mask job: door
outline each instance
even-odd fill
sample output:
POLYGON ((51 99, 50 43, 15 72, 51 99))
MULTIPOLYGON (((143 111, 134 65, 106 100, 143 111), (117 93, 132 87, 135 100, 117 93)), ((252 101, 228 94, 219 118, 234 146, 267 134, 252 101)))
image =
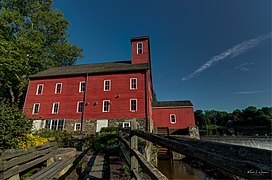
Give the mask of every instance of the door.
POLYGON ((33 120, 33 124, 32 129, 34 131, 36 131, 42 128, 42 120, 33 120))
POLYGON ((100 132, 100 130, 104 127, 108 127, 108 120, 104 119, 106 120, 97 120, 96 125, 96 132, 100 132))

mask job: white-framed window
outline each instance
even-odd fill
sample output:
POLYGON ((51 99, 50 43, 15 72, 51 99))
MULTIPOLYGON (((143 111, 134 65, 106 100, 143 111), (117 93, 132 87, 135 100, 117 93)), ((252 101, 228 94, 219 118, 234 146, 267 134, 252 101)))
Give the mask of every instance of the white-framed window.
POLYGON ((130 111, 132 112, 136 112, 137 110, 137 99, 130 99, 130 111))
POLYGON ((122 124, 122 128, 130 128, 130 122, 123 122, 122 124))
POLYGON ((137 45, 137 54, 143 54, 143 43, 142 42, 138 42, 137 45))
POLYGON ((175 124, 176 122, 176 115, 174 114, 170 114, 170 123, 175 124))
POLYGON ((59 102, 54 102, 52 108, 52 114, 58 114, 59 110, 59 102))
POLYGON ((110 91, 111 81, 109 80, 104 80, 104 91, 110 91))
POLYGON ((84 104, 82 101, 78 101, 80 102, 77 102, 77 112, 80 113, 78 112, 83 112, 84 104))
POLYGON ((36 91, 36 95, 42 95, 44 85, 42 84, 38 84, 37 87, 36 91))
POLYGON ((38 114, 39 112, 40 107, 40 103, 36 103, 33 105, 33 109, 32 114, 38 114))
POLYGON ((81 123, 75 123, 74 127, 74 131, 80 131, 81 129, 81 123))
POLYGON ((108 100, 103 100, 103 107, 102 112, 110 112, 110 101, 108 100))
POLYGON ((130 89, 133 90, 137 89, 137 78, 130 78, 130 89))
POLYGON ((62 83, 56 83, 55 88, 55 94, 60 94, 62 90, 62 83))
POLYGON ((46 120, 45 124, 45 128, 47 129, 58 130, 63 130, 64 126, 64 119, 48 119, 50 120, 46 120))
POLYGON ((84 92, 86 87, 84 86, 86 85, 85 81, 81 82, 80 81, 79 88, 79 92, 84 92))

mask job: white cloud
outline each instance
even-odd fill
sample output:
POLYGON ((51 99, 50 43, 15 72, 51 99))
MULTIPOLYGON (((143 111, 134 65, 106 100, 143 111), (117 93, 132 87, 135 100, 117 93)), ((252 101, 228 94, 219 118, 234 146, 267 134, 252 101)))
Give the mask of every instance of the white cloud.
POLYGON ((231 94, 255 94, 264 93, 267 91, 242 91, 240 92, 235 92, 231 94))
POLYGON ((237 56, 259 45, 267 40, 271 39, 272 33, 272 32, 269 33, 265 35, 261 36, 260 36, 256 38, 244 41, 241 43, 236 45, 229 49, 225 51, 220 54, 213 57, 200 67, 196 70, 190 74, 182 78, 183 82, 184 81, 194 78, 197 75, 201 73, 203 71, 215 65, 219 62, 222 61, 227 58, 232 58, 237 56))
POLYGON ((253 63, 246 63, 248 62, 241 64, 235 67, 234 69, 241 70, 241 71, 245 71, 256 70, 250 67, 255 64, 253 63))

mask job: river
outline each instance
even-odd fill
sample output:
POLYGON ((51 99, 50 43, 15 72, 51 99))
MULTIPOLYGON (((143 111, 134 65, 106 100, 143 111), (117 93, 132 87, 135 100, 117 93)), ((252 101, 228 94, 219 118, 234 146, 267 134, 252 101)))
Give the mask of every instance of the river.
POLYGON ((172 161, 172 162, 169 160, 159 160, 158 163, 158 168, 167 178, 172 179, 178 180, 181 179, 214 179, 200 170, 194 168, 181 161, 172 161))

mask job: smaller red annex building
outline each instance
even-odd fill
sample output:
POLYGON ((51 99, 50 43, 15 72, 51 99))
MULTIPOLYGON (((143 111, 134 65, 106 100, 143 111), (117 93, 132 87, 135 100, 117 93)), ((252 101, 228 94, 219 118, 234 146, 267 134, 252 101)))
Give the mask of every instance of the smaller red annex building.
POLYGON ((191 126, 195 126, 194 112, 193 105, 190 101, 162 101, 154 104, 153 105, 152 109, 154 125, 157 129, 158 131, 161 129, 168 128, 170 133, 174 132, 179 129, 185 129, 191 126))
POLYGON ((132 54, 131 60, 105 63, 78 65, 54 68, 43 71, 31 76, 24 106, 24 112, 28 118, 33 119, 35 129, 45 128, 59 130, 76 131, 81 130, 93 133, 100 131, 101 128, 111 126, 129 127, 131 119, 136 119, 142 129, 147 131, 154 132, 154 128, 166 126, 175 129, 185 128, 191 125, 195 125, 193 109, 192 104, 186 101, 182 101, 166 102, 159 102, 152 108, 152 96, 153 92, 149 37, 144 36, 142 37, 131 38, 132 54))

